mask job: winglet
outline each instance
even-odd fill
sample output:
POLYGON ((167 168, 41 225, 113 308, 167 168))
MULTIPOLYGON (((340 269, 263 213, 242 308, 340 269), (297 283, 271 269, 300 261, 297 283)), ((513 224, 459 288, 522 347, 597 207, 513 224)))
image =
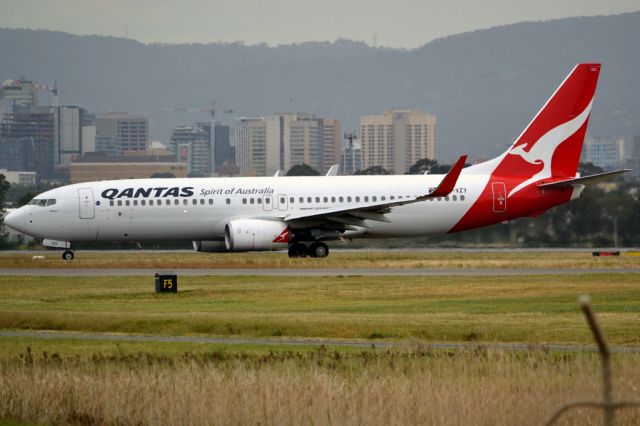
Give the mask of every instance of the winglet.
POLYGON ((337 176, 338 174, 340 165, 338 164, 333 164, 328 171, 327 170, 326 176, 337 176))
POLYGON ((418 198, 424 199, 436 197, 441 197, 446 196, 451 193, 454 189, 458 179, 465 164, 467 157, 466 155, 462 155, 452 167, 442 180, 435 190, 428 194, 418 198))

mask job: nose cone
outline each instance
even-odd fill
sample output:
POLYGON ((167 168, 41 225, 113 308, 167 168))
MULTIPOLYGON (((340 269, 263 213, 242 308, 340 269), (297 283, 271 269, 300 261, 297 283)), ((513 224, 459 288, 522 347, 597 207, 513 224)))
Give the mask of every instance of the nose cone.
POLYGON ((22 232, 22 230, 24 222, 23 217, 23 213, 19 211, 20 209, 10 212, 5 216, 3 220, 4 224, 18 231, 22 232))

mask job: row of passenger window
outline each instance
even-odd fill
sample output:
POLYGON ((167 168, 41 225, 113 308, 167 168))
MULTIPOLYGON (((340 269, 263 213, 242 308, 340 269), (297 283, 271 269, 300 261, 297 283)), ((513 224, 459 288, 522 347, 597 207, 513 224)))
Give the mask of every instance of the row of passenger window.
MULTIPOLYGON (((322 202, 327 203, 362 202, 378 202, 378 197, 381 202, 387 201, 387 196, 357 196, 317 197, 298 197, 297 200, 299 204, 310 203, 320 203, 322 202)), ((152 200, 110 200, 109 206, 145 206, 180 205, 189 206, 189 200, 185 198, 180 203, 180 199, 176 199, 152 200)), ((429 198, 429 201, 451 201, 465 201, 465 195, 452 195, 452 196, 429 198)), ((192 205, 204 205, 206 204, 213 205, 215 201, 210 197, 207 202, 205 199, 194 199, 190 200, 192 205)), ((242 198, 242 204, 257 204, 259 205, 263 203, 263 198, 242 198)), ((389 201, 401 200, 404 196, 389 196, 389 201)), ((286 197, 280 197, 280 204, 284 205, 287 201, 286 197)), ((289 197, 289 204, 295 204, 296 197, 289 197)), ((272 202, 270 198, 264 198, 264 203, 268 205, 272 202)), ((231 204, 231 199, 227 198, 225 204, 231 204)), ((56 200, 48 200, 54 203, 56 200)), ((31 204, 35 204, 32 199, 31 204)), ((40 202, 46 200, 36 200, 40 202)), ((405 196, 404 198, 409 198, 409 196, 405 196)))

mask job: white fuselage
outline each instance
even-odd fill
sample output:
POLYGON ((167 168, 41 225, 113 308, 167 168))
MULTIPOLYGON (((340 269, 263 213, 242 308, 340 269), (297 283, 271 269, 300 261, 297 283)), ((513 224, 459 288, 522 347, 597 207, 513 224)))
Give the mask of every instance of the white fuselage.
MULTIPOLYGON (((81 183, 58 188, 39 195, 37 199, 55 199, 55 204, 49 206, 27 205, 13 213, 12 227, 36 237, 73 242, 104 241, 188 240, 221 240, 224 235, 225 225, 229 220, 241 218, 283 220, 289 215, 301 212, 320 212, 334 208, 353 208, 386 201, 398 201, 427 193, 441 182, 443 175, 266 177, 234 178, 137 179, 81 183)), ((371 237, 416 236, 447 232, 455 225, 480 195, 488 180, 488 176, 467 174, 464 170, 450 196, 395 207, 387 214, 388 222, 366 220, 365 225, 343 233, 347 237, 371 237)))

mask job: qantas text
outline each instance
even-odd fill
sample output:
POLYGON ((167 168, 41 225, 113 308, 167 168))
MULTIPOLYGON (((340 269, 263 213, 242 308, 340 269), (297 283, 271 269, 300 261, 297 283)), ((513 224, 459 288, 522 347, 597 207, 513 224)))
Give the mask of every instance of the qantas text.
POLYGON ((188 197, 193 196, 194 187, 156 187, 152 188, 126 188, 121 190, 114 188, 105 189, 101 194, 102 197, 111 200, 117 198, 147 198, 152 197, 156 198, 163 197, 188 197))

